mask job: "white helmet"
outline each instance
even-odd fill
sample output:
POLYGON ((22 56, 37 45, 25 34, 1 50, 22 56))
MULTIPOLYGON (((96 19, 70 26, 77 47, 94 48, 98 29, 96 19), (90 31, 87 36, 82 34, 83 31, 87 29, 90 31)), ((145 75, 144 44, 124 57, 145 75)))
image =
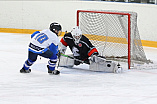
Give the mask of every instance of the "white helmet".
POLYGON ((77 26, 73 28, 71 32, 73 39, 74 37, 75 44, 79 43, 80 40, 82 36, 82 32, 80 28, 77 26))

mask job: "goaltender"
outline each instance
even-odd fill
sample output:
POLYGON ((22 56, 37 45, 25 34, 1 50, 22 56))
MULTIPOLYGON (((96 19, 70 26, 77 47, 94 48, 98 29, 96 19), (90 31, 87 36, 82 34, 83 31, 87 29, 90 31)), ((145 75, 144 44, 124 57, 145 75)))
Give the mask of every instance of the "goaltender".
POLYGON ((120 65, 115 63, 116 62, 110 61, 106 61, 105 57, 99 55, 98 51, 95 46, 92 45, 92 44, 87 37, 83 35, 81 29, 77 26, 73 28, 71 32, 66 33, 60 41, 61 43, 60 54, 61 54, 59 66, 64 67, 73 67, 75 65, 81 65, 79 64, 84 63, 89 64, 89 70, 96 71, 102 71, 114 73, 118 73, 122 71, 120 65), (65 55, 66 50, 68 45, 70 49, 73 54, 71 55, 65 55))
POLYGON ((61 42, 61 47, 60 52, 63 54, 65 54, 65 52, 67 48, 68 45, 70 49, 73 54, 73 56, 75 59, 79 59, 78 60, 74 60, 74 65, 78 65, 82 62, 81 61, 77 61, 80 60, 84 61, 84 63, 89 64, 89 57, 92 57, 96 55, 97 57, 98 53, 98 52, 96 48, 94 47, 86 36, 82 35, 82 33, 81 29, 77 26, 73 28, 71 32, 66 33, 63 37, 60 42, 61 42))

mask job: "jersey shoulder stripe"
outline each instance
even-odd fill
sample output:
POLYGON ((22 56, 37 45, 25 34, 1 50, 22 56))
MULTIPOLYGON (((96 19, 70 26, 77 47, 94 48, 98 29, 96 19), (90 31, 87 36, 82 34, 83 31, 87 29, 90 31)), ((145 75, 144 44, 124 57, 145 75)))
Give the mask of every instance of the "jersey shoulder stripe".
POLYGON ((68 46, 68 44, 64 41, 63 37, 60 41, 64 46, 68 46))

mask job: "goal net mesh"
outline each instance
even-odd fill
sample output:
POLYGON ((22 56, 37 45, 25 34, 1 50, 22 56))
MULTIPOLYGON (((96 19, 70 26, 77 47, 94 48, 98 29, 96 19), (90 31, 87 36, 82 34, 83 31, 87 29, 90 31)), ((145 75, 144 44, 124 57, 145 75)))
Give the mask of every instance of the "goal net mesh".
POLYGON ((83 35, 84 35, 89 38, 89 39, 94 46, 98 49, 99 53, 109 59, 118 60, 128 61, 128 53, 129 45, 130 47, 130 58, 131 62, 140 62, 144 63, 148 61, 147 60, 141 41, 139 33, 137 26, 137 13, 133 12, 129 12, 111 11, 100 11, 106 13, 88 12, 81 12, 77 13, 79 14, 77 18, 77 23, 80 27, 82 31, 83 35), (127 25, 129 24, 128 15, 124 15, 123 13, 127 13, 131 14, 130 17, 130 27, 127 25), (130 37, 128 37, 128 30, 128 26, 130 29, 130 37), (129 44, 128 42, 128 38, 130 39, 130 45, 129 44))

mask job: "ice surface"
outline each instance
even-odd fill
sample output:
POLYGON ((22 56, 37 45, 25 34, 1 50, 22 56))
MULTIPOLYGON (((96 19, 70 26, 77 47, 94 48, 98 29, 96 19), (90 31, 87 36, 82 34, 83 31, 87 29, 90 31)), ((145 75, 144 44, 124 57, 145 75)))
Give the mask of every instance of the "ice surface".
MULTIPOLYGON (((88 66, 84 64, 78 67, 83 69, 76 69, 60 68, 62 73, 58 76, 50 75, 47 72, 46 66, 48 60, 43 58, 39 57, 37 61, 31 68, 33 72, 25 74, 19 73, 19 71, 22 67, 24 62, 27 58, 27 50, 30 39, 30 34, 20 34, 0 33, 0 104, 157 104, 157 68, 146 70, 136 70, 138 69, 126 70, 120 74, 108 73, 92 72, 84 69, 88 69, 88 66)), ((153 60, 155 64, 152 64, 155 66, 157 62, 157 49, 154 48, 144 47, 146 55, 149 59, 153 60)), ((70 51, 67 52, 70 53, 70 51)))

